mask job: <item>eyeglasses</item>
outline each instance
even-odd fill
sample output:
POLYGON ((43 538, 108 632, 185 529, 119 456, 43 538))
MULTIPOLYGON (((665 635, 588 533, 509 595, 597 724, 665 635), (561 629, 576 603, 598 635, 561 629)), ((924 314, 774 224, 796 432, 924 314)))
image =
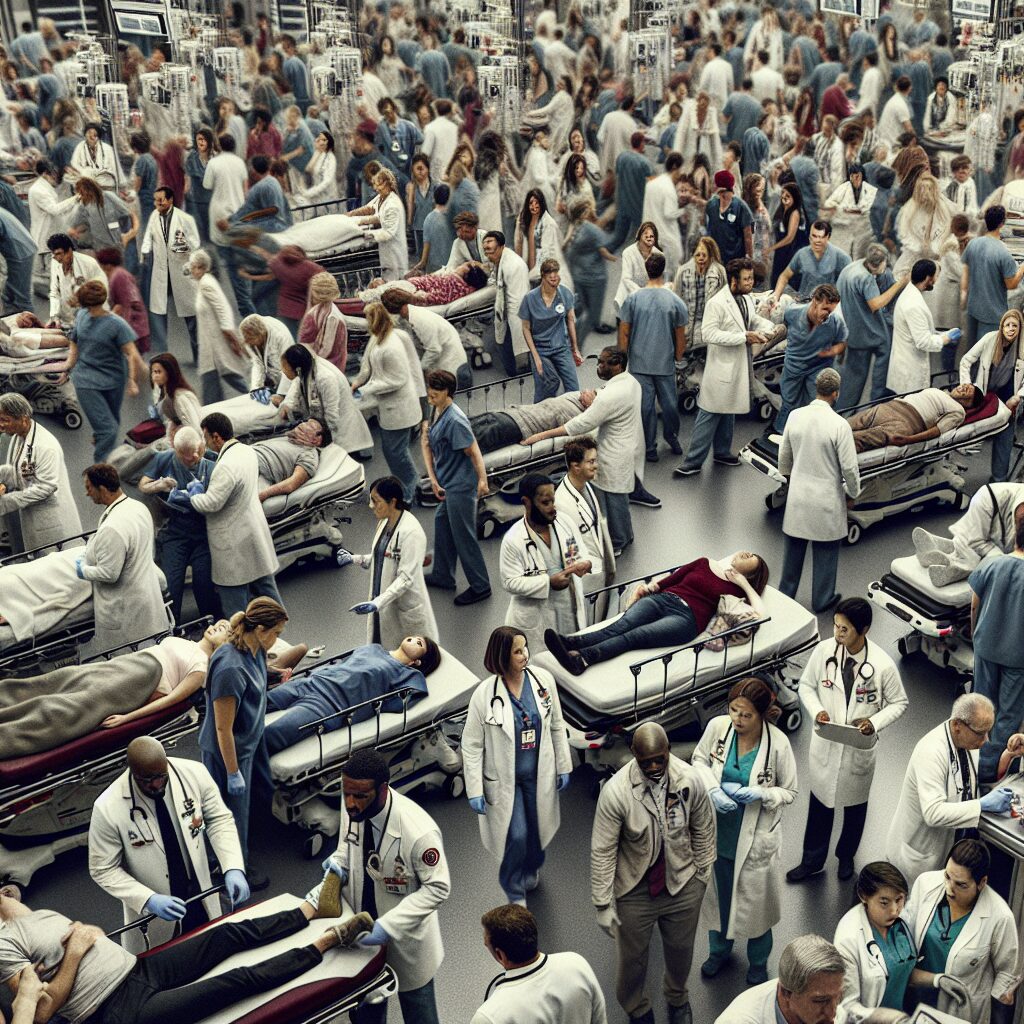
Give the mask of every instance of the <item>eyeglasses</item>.
POLYGON ((976 729, 969 723, 965 721, 961 721, 961 724, 965 726, 970 732, 979 737, 983 737, 988 736, 991 730, 991 726, 985 729, 981 730, 976 729))

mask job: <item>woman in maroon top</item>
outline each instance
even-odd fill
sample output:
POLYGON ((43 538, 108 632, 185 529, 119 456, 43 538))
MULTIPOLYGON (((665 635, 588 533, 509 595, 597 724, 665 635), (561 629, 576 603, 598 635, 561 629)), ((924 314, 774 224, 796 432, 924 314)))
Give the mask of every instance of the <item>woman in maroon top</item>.
POLYGON ((264 155, 271 159, 275 159, 280 156, 282 148, 282 137, 279 130, 274 126, 271 113, 264 108, 255 108, 253 112, 253 126, 250 130, 249 134, 246 157, 249 159, 258 154, 264 155))
POLYGON ((568 671, 579 676, 587 667, 633 650, 684 646, 704 631, 716 613, 720 597, 729 595, 746 600, 759 615, 764 611, 760 597, 768 581, 768 567, 760 555, 743 550, 719 561, 703 557, 682 566, 658 581, 640 585, 634 602, 621 617, 599 630, 564 637, 549 629, 544 635, 547 648, 568 671))
POLYGON ((322 267, 308 258, 302 249, 294 245, 286 245, 268 259, 268 270, 279 285, 277 300, 277 315, 289 328, 293 336, 297 338, 299 325, 307 309, 310 280, 323 271, 322 267))
POLYGON ((150 345, 150 330, 147 310, 137 282, 133 275, 122 267, 123 259, 121 253, 113 248, 105 248, 96 252, 96 258, 108 280, 108 303, 111 311, 127 321, 136 334, 136 347, 141 354, 148 352, 150 345))

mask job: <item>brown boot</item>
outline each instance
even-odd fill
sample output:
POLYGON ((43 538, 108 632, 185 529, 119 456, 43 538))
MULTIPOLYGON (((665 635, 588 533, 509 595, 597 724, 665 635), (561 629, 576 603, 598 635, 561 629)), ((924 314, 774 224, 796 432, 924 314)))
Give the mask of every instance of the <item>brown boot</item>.
POLYGON ((331 870, 326 875, 322 884, 315 918, 339 918, 342 913, 341 890, 341 878, 331 870))

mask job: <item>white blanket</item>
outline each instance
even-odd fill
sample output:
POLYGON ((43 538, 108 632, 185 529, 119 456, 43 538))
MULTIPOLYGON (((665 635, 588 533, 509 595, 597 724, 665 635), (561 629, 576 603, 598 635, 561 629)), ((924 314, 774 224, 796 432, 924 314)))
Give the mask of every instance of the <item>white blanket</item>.
POLYGON ((268 433, 285 422, 280 416, 279 407, 269 404, 264 405, 245 394, 205 406, 200 410, 203 417, 215 412, 222 413, 228 417, 236 437, 256 433, 268 433))
POLYGON ((272 235, 275 241, 282 246, 290 244, 300 246, 311 259, 319 255, 344 252, 363 247, 370 248, 375 243, 363 242, 362 229, 356 222, 355 218, 342 214, 330 214, 307 221, 297 222, 285 230, 272 235), (357 240, 364 245, 354 244, 357 240))
POLYGON ((57 625, 84 602, 92 598, 92 585, 87 581, 78 579, 75 572, 75 560, 82 555, 82 546, 75 546, 28 561, 0 567, 0 615, 10 626, 16 640, 20 641, 41 636, 57 625))

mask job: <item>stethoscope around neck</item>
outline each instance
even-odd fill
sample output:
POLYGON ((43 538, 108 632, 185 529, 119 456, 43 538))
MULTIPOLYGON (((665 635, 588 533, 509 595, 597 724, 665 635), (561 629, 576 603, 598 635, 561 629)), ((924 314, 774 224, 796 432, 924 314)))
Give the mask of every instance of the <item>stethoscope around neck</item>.
MULTIPOLYGON (((864 649, 864 657, 857 669, 854 683, 857 703, 874 703, 877 696, 877 688, 872 685, 876 670, 869 659, 869 641, 865 638, 864 649)), ((840 646, 837 641, 832 655, 826 660, 821 685, 830 690, 838 685, 834 676, 842 674, 842 668, 852 656, 844 651, 842 658, 840 656, 840 646)))
MULTIPOLYGON (((527 521, 527 537, 525 547, 525 554, 530 558, 531 567, 522 574, 527 577, 534 577, 547 573, 546 562, 542 565, 538 565, 538 560, 540 556, 539 548, 534 536, 532 528, 527 521)), ((557 551, 562 552, 561 540, 556 522, 552 521, 548 526, 556 543, 557 551)))
MULTIPOLYGON (((145 807, 140 804, 136 793, 134 777, 129 769, 128 780, 130 804, 129 811, 129 820, 132 827, 136 830, 142 845, 148 845, 155 842, 156 838, 145 807)), ((169 775, 173 773, 185 797, 183 804, 182 819, 194 822, 196 818, 196 801, 185 785, 179 771, 172 763, 168 762, 169 775)), ((193 839, 206 830, 205 822, 197 825, 190 824, 189 828, 193 839)), ((165 793, 150 798, 155 800, 164 798, 165 793)), ((171 782, 168 777, 168 787, 171 782)))
MULTIPOLYGON (((892 948, 900 965, 911 961, 917 962, 918 957, 917 950, 912 937, 906 924, 901 917, 897 919, 890 928, 890 932, 894 933, 892 939, 892 948), (899 938, 902 934, 905 946, 905 955, 902 955, 899 949, 899 938)), ((872 934, 866 945, 867 954, 872 959, 882 972, 887 980, 890 972, 883 952, 879 943, 872 934)))
MULTIPOLYGON (((760 786, 774 786, 774 770, 772 766, 772 741, 770 728, 763 727, 763 731, 767 738, 764 763, 764 768, 756 775, 756 784, 760 786)), ((717 741, 711 754, 712 760, 718 760, 722 765, 724 770, 728 747, 730 734, 736 735, 731 720, 725 731, 717 741)))
MULTIPOLYGON (((504 682, 496 673, 492 685, 492 695, 489 702, 488 714, 484 724, 503 729, 504 721, 505 698, 499 691, 499 684, 504 682), (495 703, 499 709, 496 716, 495 712, 495 703)), ((537 680, 537 695, 541 700, 541 713, 547 718, 551 704, 550 692, 537 680)), ((527 667, 524 671, 524 687, 531 684, 531 678, 527 667)))
POLYGON ((579 517, 579 533, 583 535, 591 532, 598 532, 599 517, 587 501, 582 499, 575 486, 571 484, 566 475, 560 483, 572 497, 576 504, 579 517))

